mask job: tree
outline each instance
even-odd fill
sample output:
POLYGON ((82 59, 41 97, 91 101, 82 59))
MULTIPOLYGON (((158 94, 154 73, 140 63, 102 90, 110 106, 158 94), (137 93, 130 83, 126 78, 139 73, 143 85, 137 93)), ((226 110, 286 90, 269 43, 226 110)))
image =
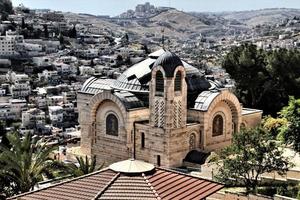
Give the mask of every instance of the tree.
POLYGON ((279 136, 286 144, 288 144, 292 145, 293 149, 298 152, 300 152, 300 99, 295 99, 294 97, 290 97, 290 99, 288 105, 282 109, 280 113, 280 117, 285 119, 288 121, 287 124, 284 129, 279 136))
POLYGON ((22 17, 22 19, 21 28, 24 29, 26 28, 26 25, 24 17, 22 17))
POLYGON ((298 63, 300 63, 300 52, 297 50, 292 50, 282 49, 270 51, 266 51, 259 49, 253 44, 244 44, 240 46, 232 48, 230 52, 224 57, 223 66, 226 70, 236 82, 236 94, 240 100, 245 106, 257 108, 264 110, 265 113, 275 116, 285 104, 286 105, 290 96, 300 97, 300 67, 298 63))
POLYGON ((64 46, 65 42, 64 37, 62 34, 63 33, 60 33, 58 38, 59 38, 60 45, 63 46, 64 46))
POLYGON ((237 183, 239 181, 245 185, 247 193, 254 192, 255 194, 258 184, 259 186, 259 176, 267 172, 277 171, 280 175, 287 171, 289 165, 288 158, 283 157, 283 152, 279 145, 277 141, 272 140, 272 135, 260 127, 250 129, 244 129, 239 133, 235 133, 233 136, 232 145, 228 147, 221 151, 220 157, 222 160, 222 166, 219 171, 216 177, 219 180, 229 184, 237 183))
POLYGON ((73 28, 68 31, 68 36, 71 38, 76 38, 77 36, 77 31, 75 26, 74 24, 73 28))
POLYGON ((2 166, 0 172, 0 177, 11 180, 9 186, 3 191, 9 195, 21 193, 29 191, 40 181, 43 180, 43 175, 46 175, 48 177, 53 177, 52 171, 55 162, 49 158, 49 154, 53 151, 55 147, 48 147, 46 143, 41 143, 44 141, 40 140, 32 139, 30 134, 26 134, 22 140, 19 134, 15 133, 7 134, 7 138, 10 144, 10 147, 3 145, 0 146, 0 150, 2 151, 0 155, 0 162, 2 166))
POLYGON ((95 171, 100 170, 104 165, 104 163, 98 167, 96 167, 96 156, 94 156, 90 159, 89 160, 87 156, 85 156, 85 161, 82 157, 78 157, 77 155, 76 159, 78 163, 78 167, 76 164, 72 163, 68 165, 68 169, 69 173, 76 177, 91 173, 95 171))
POLYGON ((0 0, 0 10, 1 20, 7 20, 7 18, 9 14, 13 14, 13 9, 12 2, 9 0, 0 0))
POLYGON ((264 52, 257 50, 256 46, 251 44, 245 44, 234 48, 227 54, 223 63, 223 66, 226 70, 236 82, 237 94, 240 98, 247 106, 256 107, 263 96, 268 89, 272 87, 272 86, 268 80, 269 79, 264 58, 264 52))
POLYGON ((287 126, 288 122, 286 118, 274 118, 270 116, 267 116, 262 120, 263 128, 267 130, 274 138, 276 138, 281 135, 281 132, 284 131, 286 126, 287 126))
POLYGON ((44 30, 44 36, 45 38, 49 38, 48 26, 46 24, 43 26, 44 30))

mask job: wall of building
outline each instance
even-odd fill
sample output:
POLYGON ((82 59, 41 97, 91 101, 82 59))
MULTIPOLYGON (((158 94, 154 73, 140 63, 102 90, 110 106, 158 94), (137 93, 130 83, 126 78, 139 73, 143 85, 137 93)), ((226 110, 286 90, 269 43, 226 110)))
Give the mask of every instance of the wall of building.
POLYGON ((246 127, 247 128, 255 127, 256 126, 260 124, 262 119, 262 112, 260 111, 256 111, 258 112, 254 112, 249 114, 242 115, 242 123, 241 125, 246 127))

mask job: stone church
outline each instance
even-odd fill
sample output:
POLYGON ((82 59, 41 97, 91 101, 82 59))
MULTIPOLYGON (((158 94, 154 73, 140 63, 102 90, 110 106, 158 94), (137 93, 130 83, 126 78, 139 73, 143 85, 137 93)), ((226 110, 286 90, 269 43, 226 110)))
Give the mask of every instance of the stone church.
POLYGON ((130 67, 116 79, 99 79, 92 77, 86 81, 78 95, 79 122, 81 126, 81 152, 88 155, 96 155, 99 162, 104 161, 108 164, 129 158, 133 155, 138 159, 158 165, 173 167, 181 166, 184 161, 197 163, 197 158, 201 158, 202 154, 230 145, 233 133, 239 131, 241 126, 250 127, 254 126, 261 122, 262 111, 248 108, 243 108, 236 96, 217 82, 207 80, 199 70, 185 62, 172 52, 163 50, 158 50, 150 55, 144 60, 130 67))

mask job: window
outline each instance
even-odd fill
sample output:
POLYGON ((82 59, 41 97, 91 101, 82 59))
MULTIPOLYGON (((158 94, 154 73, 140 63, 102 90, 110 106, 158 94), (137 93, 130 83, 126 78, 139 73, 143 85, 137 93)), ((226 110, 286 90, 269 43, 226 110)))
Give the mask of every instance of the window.
POLYGON ((106 133, 107 135, 118 136, 118 121, 117 117, 113 114, 109 114, 106 119, 106 133))
POLYGON ((223 117, 219 114, 215 116, 213 120, 213 131, 212 136, 215 137, 213 136, 218 136, 223 134, 223 124, 224 126, 223 117))
POLYGON ((157 166, 160 166, 161 164, 161 159, 160 155, 157 155, 157 166))
POLYGON ((141 148, 145 148, 145 136, 144 132, 141 132, 141 148))
POLYGON ((176 74, 174 86, 174 90, 177 91, 181 91, 181 73, 179 70, 176 74))
POLYGON ((156 74, 156 95, 158 95, 164 92, 164 80, 163 75, 161 71, 158 71, 156 74))
POLYGON ((190 136, 189 141, 189 149, 192 150, 196 148, 196 137, 194 133, 193 132, 190 136))

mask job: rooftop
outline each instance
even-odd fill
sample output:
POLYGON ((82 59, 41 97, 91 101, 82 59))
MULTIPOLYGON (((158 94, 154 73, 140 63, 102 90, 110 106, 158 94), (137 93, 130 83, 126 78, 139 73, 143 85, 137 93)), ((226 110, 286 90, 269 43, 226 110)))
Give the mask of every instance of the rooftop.
POLYGON ((93 199, 140 200, 177 199, 181 199, 185 200, 190 199, 203 199, 218 191, 224 187, 224 185, 211 181, 192 176, 167 169, 156 167, 148 163, 141 161, 127 160, 116 163, 103 170, 56 184, 49 187, 29 192, 15 196, 9 199, 32 200, 51 200, 49 199, 64 200, 80 199, 87 200, 93 199))

